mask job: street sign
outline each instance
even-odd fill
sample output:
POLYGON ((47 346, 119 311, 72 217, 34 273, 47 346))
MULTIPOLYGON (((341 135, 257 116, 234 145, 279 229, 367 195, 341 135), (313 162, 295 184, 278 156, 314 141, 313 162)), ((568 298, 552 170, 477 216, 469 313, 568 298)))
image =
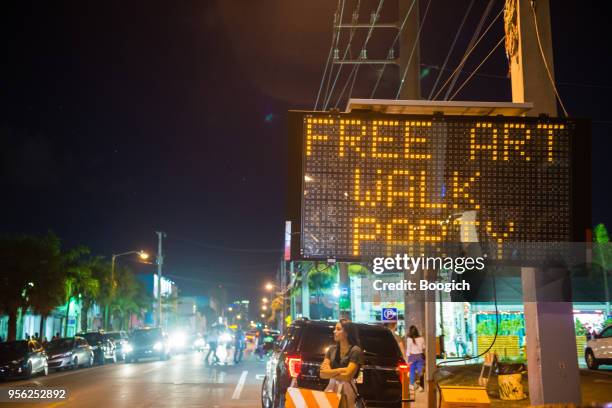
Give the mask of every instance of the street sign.
POLYGON ((382 322, 397 322, 398 318, 398 309, 396 308, 382 308, 381 316, 382 320, 382 322))
POLYGON ((292 259, 317 259, 360 260, 403 253, 411 243, 465 242, 485 239, 496 244, 511 242, 551 242, 584 241, 586 228, 590 225, 589 156, 590 152, 588 122, 582 120, 539 117, 420 115, 402 115, 371 113, 290 112, 291 159, 290 214, 292 221, 292 259))

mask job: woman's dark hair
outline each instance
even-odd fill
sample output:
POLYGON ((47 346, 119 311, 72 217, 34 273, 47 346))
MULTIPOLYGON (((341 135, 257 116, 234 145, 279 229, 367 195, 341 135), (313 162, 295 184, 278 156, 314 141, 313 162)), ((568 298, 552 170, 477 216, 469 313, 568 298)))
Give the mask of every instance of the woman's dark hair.
MULTIPOLYGON (((359 341, 357 329, 357 326, 348 319, 340 319, 339 322, 341 325, 343 330, 347 335, 347 340, 350 346, 359 346, 359 341)), ((340 366, 340 347, 338 344, 335 354, 335 358, 334 358, 336 366, 340 366)))
POLYGON ((348 319, 340 319, 339 322, 341 325, 343 330, 347 335, 347 340, 350 346, 359 346, 359 339, 358 335, 357 326, 348 319))
POLYGON ((414 345, 415 343, 416 345, 416 338, 420 337, 419 331, 418 330, 416 326, 413 325, 409 327, 408 336, 409 337, 412 339, 414 345))

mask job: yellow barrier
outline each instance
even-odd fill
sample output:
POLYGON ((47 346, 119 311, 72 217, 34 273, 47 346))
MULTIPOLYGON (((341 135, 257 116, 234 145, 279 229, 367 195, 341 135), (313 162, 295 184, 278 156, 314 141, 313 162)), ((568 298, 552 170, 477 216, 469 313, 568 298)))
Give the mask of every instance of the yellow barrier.
POLYGON ((338 394, 331 392, 325 392, 302 388, 289 387, 285 395, 285 408, 339 408, 341 399, 338 394))
POLYGON ((455 386, 440 386, 441 394, 441 408, 486 408, 490 407, 490 401, 485 388, 481 387, 455 386))

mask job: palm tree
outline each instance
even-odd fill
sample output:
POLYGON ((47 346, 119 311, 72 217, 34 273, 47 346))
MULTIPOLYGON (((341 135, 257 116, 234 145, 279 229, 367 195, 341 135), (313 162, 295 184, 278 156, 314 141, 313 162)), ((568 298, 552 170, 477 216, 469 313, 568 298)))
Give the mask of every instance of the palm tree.
POLYGON ((88 313, 91 308, 98 300, 102 291, 101 284, 105 276, 110 276, 110 264, 104 260, 104 258, 100 256, 93 256, 86 260, 92 281, 90 285, 82 285, 79 293, 81 302, 81 331, 88 331, 88 313))
MULTIPOLYGON (((67 335, 69 312, 71 301, 77 299, 82 299, 84 295, 94 298, 99 291, 99 281, 93 276, 92 269, 91 259, 84 257, 90 254, 90 250, 85 247, 78 247, 68 252, 65 256, 65 260, 67 272, 66 278, 64 282, 65 286, 66 316, 66 324, 64 328, 64 335, 67 335)), ((81 309, 81 320, 85 314, 81 309)))
POLYGON ((146 292, 143 284, 139 282, 133 272, 128 267, 123 267, 118 269, 116 274, 117 286, 115 293, 111 301, 110 308, 112 316, 118 319, 119 325, 116 329, 124 330, 129 329, 129 323, 133 314, 140 315, 144 309, 151 305, 152 299, 146 292))

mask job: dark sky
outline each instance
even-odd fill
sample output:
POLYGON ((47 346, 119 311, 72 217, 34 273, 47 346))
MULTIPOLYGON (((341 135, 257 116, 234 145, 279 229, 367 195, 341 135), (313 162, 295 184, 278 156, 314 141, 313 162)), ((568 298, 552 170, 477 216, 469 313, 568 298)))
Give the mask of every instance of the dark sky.
MULTIPOLYGON (((312 109, 330 44, 334 0, 195 1, 3 2, 0 17, 2 28, 2 74, 0 80, 0 127, 2 207, 0 233, 55 231, 68 245, 86 244, 102 255, 142 248, 155 252, 155 229, 166 231, 166 269, 186 295, 205 292, 211 282, 223 282, 237 295, 256 295, 265 280, 273 277, 282 249, 287 159, 286 110, 312 109)), ((568 2, 553 1, 552 14, 556 80, 570 115, 593 118, 593 221, 612 225, 610 212, 609 163, 611 120, 607 95, 612 89, 608 20, 608 11, 568 2)), ((421 62, 429 72, 422 80, 423 94, 427 96, 469 1, 433 0, 422 33, 421 62)), ((504 51, 499 49, 457 98, 464 100, 511 100, 504 51)), ((487 2, 476 1, 448 67, 454 69, 487 2)), ((499 22, 464 68, 471 71, 504 33, 499 22)), ((353 96, 367 97, 378 72, 366 65, 360 69, 353 96)), ((397 70, 389 69, 384 76, 377 97, 394 97, 397 84, 397 70)), ((368 46, 369 58, 383 57, 391 39, 380 33, 368 46)), ((382 21, 396 20, 395 1, 386 1, 382 21)), ((362 1, 362 21, 367 21, 378 1, 362 1)), ((504 2, 497 0, 489 20, 500 10, 504 2)), ((345 84, 346 70, 338 81, 338 90, 345 84)), ((355 49, 360 48, 362 37, 355 37, 355 49)), ((423 15, 428 1, 423 0, 419 9, 423 15)), ((355 2, 346 1, 347 14, 355 2)))

